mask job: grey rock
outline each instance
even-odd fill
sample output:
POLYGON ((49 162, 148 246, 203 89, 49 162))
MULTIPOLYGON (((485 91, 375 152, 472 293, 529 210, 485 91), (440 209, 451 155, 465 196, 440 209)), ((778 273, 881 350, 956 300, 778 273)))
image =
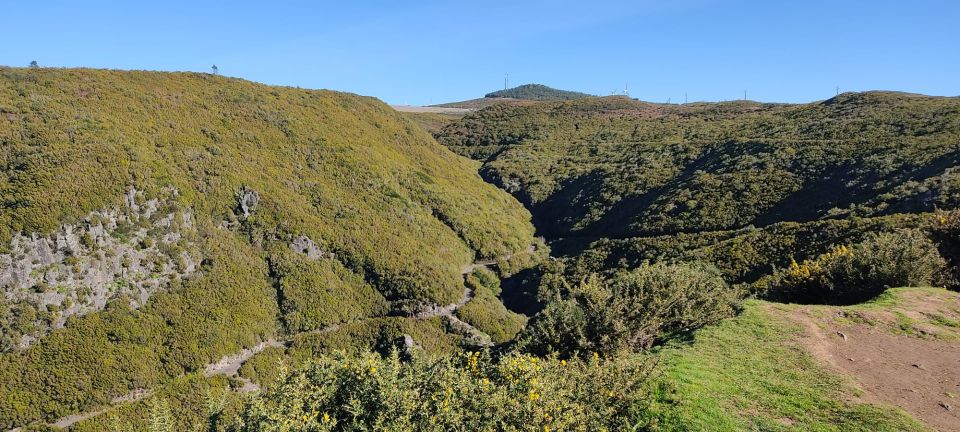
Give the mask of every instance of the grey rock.
POLYGON ((303 235, 302 235, 293 239, 293 240, 290 244, 290 248, 295 252, 303 254, 312 259, 319 259, 328 256, 320 248, 318 245, 309 238, 303 235))
MULTIPOLYGON (((192 212, 182 212, 180 225, 172 223, 177 213, 170 213, 150 224, 150 216, 160 208, 161 201, 157 199, 144 200, 141 192, 132 187, 126 195, 125 208, 91 212, 82 222, 75 225, 66 224, 47 236, 35 233, 13 235, 8 253, 0 255, 0 293, 10 305, 26 304, 41 310, 55 310, 51 324, 41 320, 34 322, 35 331, 12 337, 19 337, 19 347, 25 347, 52 330, 63 326, 68 318, 101 310, 111 301, 125 295, 130 298, 132 307, 140 307, 156 292, 168 286, 170 281, 188 276, 196 271, 200 258, 197 246, 185 240, 184 230, 192 230, 192 212), (130 231, 136 221, 147 221, 148 227, 130 231)), ((6 338, 0 338, 0 352, 12 348, 6 338)), ((0 322, 9 322, 13 317, 0 315, 0 322)))
POLYGON ((260 196, 258 192, 243 185, 238 195, 238 203, 243 217, 250 217, 254 212, 259 204, 260 196))

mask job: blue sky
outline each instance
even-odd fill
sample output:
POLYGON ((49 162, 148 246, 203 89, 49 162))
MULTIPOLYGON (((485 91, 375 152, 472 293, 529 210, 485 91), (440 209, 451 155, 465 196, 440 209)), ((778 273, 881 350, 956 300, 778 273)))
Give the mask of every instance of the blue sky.
POLYGON ((84 1, 0 0, 0 22, 5 30, 0 46, 0 65, 24 66, 36 59, 42 66, 207 71, 215 63, 223 74, 271 84, 334 89, 369 95, 397 104, 426 104, 474 98, 503 87, 504 74, 509 73, 511 86, 534 82, 597 94, 607 94, 628 84, 632 96, 653 101, 711 100, 740 99, 746 89, 750 100, 800 102, 830 98, 838 85, 842 91, 881 89, 955 96, 960 94, 960 0, 844 1, 714 0, 630 1, 604 0, 574 1, 342 1, 206 2, 171 0, 152 2, 128 1, 84 1))

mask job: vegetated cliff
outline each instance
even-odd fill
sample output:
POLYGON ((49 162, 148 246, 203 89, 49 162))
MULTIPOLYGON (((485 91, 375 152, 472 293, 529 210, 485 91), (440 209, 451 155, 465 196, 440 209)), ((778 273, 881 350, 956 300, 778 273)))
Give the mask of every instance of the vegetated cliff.
POLYGON ((0 69, 0 311, 7 353, 0 355, 0 430, 77 412, 137 389, 151 387, 283 332, 318 328, 356 317, 377 316, 457 301, 463 294, 462 268, 476 259, 498 257, 525 250, 533 240, 529 213, 512 197, 481 180, 474 164, 440 146, 425 132, 378 100, 343 93, 275 87, 205 74, 106 71, 83 69, 0 69), (321 294, 331 301, 311 301, 321 294))

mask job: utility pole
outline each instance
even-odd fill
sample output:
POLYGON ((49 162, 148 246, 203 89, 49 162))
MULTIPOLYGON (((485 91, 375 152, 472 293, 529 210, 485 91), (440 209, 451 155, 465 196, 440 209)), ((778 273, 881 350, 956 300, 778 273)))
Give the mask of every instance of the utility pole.
POLYGON ((744 96, 743 100, 746 101, 747 99, 747 90, 744 90, 744 96))

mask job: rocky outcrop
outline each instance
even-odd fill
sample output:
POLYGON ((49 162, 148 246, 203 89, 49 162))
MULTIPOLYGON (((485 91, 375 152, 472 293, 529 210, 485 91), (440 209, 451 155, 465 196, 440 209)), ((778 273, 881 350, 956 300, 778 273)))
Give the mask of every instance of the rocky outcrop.
POLYGON ((152 294, 169 286, 171 281, 181 279, 196 272, 200 256, 192 239, 195 235, 192 211, 180 209, 175 200, 177 191, 168 191, 165 199, 145 199, 143 192, 131 188, 126 197, 124 208, 93 211, 80 223, 62 225, 54 234, 42 235, 37 233, 17 234, 11 240, 7 254, 0 254, 0 302, 4 303, 0 309, 0 352, 17 346, 25 347, 52 330, 63 326, 68 318, 101 310, 111 301, 122 300, 135 308, 144 304, 152 294))
POLYGON ((260 196, 258 192, 243 185, 238 193, 237 197, 238 201, 238 208, 240 212, 240 216, 244 218, 250 217, 254 212, 259 204, 260 196))
POLYGON ((303 235, 295 237, 290 244, 290 249, 297 253, 301 253, 311 259, 318 259, 325 258, 336 259, 336 254, 324 252, 315 242, 308 237, 303 235))

